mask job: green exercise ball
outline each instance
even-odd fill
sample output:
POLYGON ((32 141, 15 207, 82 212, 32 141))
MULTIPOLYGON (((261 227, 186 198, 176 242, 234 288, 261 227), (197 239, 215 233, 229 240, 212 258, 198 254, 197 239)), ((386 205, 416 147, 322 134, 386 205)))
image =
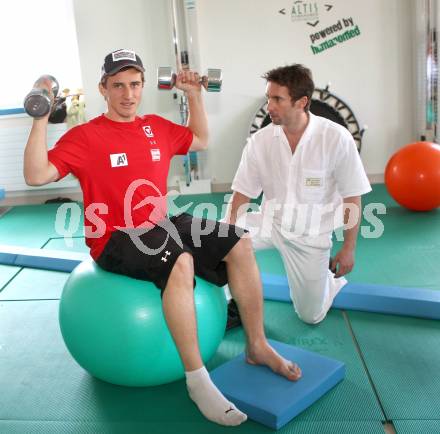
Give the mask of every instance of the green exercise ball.
MULTIPOLYGON (((160 290, 152 283, 104 271, 94 261, 85 261, 74 269, 65 285, 60 302, 59 317, 61 332, 65 343, 69 351, 78 364, 95 377, 113 384, 128 386, 152 386, 174 381, 183 377, 184 369, 163 315, 160 290)), ((199 343, 204 363, 214 355, 224 335, 227 317, 226 299, 222 288, 214 286, 200 278, 196 278, 195 298, 199 343)))

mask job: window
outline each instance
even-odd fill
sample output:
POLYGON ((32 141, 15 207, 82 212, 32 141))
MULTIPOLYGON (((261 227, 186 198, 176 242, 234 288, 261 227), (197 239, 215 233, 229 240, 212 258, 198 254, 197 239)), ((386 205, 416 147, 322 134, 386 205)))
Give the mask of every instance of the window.
POLYGON ((8 113, 6 109, 22 108, 25 95, 31 90, 33 84, 40 75, 47 74, 54 75, 60 84, 60 91, 67 87, 73 92, 82 87, 78 48, 73 8, 73 0, 7 0, 2 3, 2 11, 0 17, 0 44, 1 48, 0 89, 0 114, 8 113))

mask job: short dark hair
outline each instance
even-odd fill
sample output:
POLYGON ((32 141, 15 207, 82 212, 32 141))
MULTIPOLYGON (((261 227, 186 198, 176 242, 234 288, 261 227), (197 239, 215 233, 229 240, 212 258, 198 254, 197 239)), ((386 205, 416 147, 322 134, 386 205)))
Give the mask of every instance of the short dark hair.
POLYGON ((304 96, 308 97, 308 102, 304 109, 306 113, 309 111, 312 97, 315 87, 310 69, 300 64, 294 64, 286 66, 279 67, 266 72, 262 77, 269 82, 273 82, 279 85, 287 87, 290 96, 293 102, 304 96))

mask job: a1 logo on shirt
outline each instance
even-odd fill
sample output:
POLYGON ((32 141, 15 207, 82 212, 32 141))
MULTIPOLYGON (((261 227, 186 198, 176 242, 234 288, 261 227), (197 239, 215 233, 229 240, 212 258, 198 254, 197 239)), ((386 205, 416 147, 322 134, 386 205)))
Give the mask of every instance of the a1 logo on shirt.
POLYGON ((128 161, 127 157, 125 153, 120 153, 118 154, 110 154, 111 166, 112 167, 117 167, 128 166, 128 161))
POLYGON ((153 134, 152 130, 150 126, 146 125, 147 126, 143 126, 144 133, 147 135, 145 136, 150 138, 154 137, 154 132, 153 134))

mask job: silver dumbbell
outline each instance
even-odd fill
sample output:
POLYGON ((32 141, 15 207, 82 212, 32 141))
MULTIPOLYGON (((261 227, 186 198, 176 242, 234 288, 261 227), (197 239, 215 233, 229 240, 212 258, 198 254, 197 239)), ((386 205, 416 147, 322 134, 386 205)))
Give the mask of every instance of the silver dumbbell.
POLYGON ((26 96, 24 100, 24 107, 27 114, 37 119, 41 118, 47 115, 51 110, 53 106, 49 93, 46 89, 39 87, 41 83, 45 80, 49 80, 51 83, 51 87, 54 99, 56 99, 58 95, 59 89, 59 85, 57 80, 53 76, 49 75, 43 75, 35 82, 34 87, 26 96))
MULTIPOLYGON (((200 79, 202 86, 209 92, 220 92, 222 85, 222 73, 221 69, 211 68, 207 70, 207 75, 202 76, 200 79)), ((177 76, 171 67, 159 67, 158 70, 158 80, 157 78, 158 89, 163 90, 171 90, 175 85, 177 76)))

